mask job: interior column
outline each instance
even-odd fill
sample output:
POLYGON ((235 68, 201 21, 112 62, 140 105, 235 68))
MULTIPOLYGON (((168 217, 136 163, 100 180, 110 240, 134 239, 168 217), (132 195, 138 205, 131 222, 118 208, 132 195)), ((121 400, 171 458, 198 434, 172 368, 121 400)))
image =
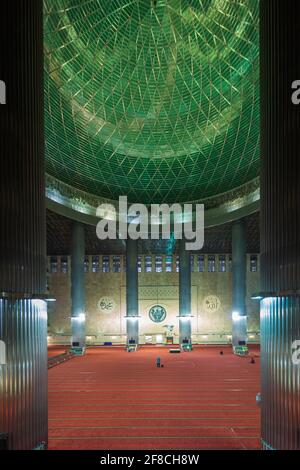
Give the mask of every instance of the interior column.
POLYGON ((261 285, 263 301, 261 299, 261 349, 262 445, 264 449, 300 450, 300 402, 299 359, 300 321, 300 186, 300 138, 299 134, 300 124, 299 86, 293 82, 300 79, 300 0, 261 0, 260 5, 260 14, 261 36, 260 44, 261 58, 261 251, 261 285))
POLYGON ((240 220, 233 223, 232 230, 232 341, 233 349, 242 344, 247 342, 247 324, 246 299, 246 232, 244 220, 240 220))
POLYGON ((132 344, 139 345, 139 320, 138 297, 138 249, 138 243, 136 240, 128 239, 126 243, 126 323, 127 345, 132 344))
POLYGON ((0 31, 0 69, 1 91, 0 120, 0 271, 0 337, 2 351, 0 365, 0 432, 7 434, 4 446, 11 450, 21 450, 41 449, 47 447, 48 432, 47 413, 47 327, 46 282, 45 191, 44 177, 43 86, 43 2, 39 0, 31 0, 16 2, 1 0, 0 31))
POLYGON ((179 240, 179 344, 182 345, 185 341, 185 344, 191 344, 191 280, 190 257, 190 252, 186 250, 185 245, 186 241, 184 238, 181 240, 179 240))
POLYGON ((84 353, 86 344, 85 323, 86 325, 85 302, 85 290, 84 267, 85 245, 85 232, 84 225, 78 222, 74 222, 72 228, 71 255, 71 291, 72 311, 71 315, 72 337, 72 347, 73 351, 80 354, 84 353))

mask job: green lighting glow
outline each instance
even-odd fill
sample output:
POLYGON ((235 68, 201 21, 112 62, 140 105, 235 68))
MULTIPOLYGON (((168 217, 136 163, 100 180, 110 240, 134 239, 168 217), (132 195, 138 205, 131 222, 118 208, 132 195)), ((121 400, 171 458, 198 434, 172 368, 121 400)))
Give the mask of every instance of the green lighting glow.
POLYGON ((213 196, 241 185, 257 176, 259 168, 259 71, 258 0, 157 0, 156 5, 150 0, 45 0, 45 85, 46 171, 52 176, 79 189, 101 196, 116 200, 119 195, 127 195, 130 202, 161 202, 190 201, 213 196))

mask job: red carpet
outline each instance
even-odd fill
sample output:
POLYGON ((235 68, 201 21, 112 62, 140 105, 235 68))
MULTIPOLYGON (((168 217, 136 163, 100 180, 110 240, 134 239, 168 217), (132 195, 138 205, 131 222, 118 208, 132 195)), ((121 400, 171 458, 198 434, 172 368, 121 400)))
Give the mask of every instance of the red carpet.
POLYGON ((250 364, 250 358, 240 358, 232 355, 229 347, 196 347, 192 353, 170 354, 166 348, 144 347, 136 353, 127 353, 121 348, 108 348, 89 348, 85 357, 79 357, 49 370, 49 449, 255 449, 259 449, 260 422, 259 411, 255 399, 259 388, 259 357, 255 358, 257 364, 250 364), (165 367, 160 369, 155 367, 155 359, 159 354, 165 367), (224 356, 218 355, 221 349, 225 352, 224 356))
POLYGON ((54 357, 64 353, 69 350, 70 346, 63 346, 49 345, 48 348, 48 357, 54 357))

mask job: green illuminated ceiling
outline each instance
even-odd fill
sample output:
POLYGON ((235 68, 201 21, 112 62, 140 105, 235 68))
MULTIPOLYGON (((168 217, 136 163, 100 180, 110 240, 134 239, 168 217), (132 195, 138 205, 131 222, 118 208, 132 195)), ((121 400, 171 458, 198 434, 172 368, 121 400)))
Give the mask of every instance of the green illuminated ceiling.
POLYGON ((49 174, 74 187, 104 197, 115 199, 120 195, 128 195, 129 200, 139 202, 162 202, 189 201, 213 196, 239 186, 259 175, 259 73, 258 0, 148 0, 45 0, 45 70, 46 169, 49 174))

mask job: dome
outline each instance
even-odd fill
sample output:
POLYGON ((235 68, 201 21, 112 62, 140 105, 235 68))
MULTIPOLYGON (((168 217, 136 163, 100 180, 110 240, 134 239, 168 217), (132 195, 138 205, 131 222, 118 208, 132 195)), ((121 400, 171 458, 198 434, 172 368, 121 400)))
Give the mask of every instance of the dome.
POLYGON ((44 15, 45 53, 45 102, 46 170, 49 175, 75 188, 102 197, 115 200, 121 195, 126 195, 131 202, 184 202, 206 199, 237 188, 258 176, 259 168, 259 42, 258 21, 259 1, 253 0, 46 0, 44 15))

